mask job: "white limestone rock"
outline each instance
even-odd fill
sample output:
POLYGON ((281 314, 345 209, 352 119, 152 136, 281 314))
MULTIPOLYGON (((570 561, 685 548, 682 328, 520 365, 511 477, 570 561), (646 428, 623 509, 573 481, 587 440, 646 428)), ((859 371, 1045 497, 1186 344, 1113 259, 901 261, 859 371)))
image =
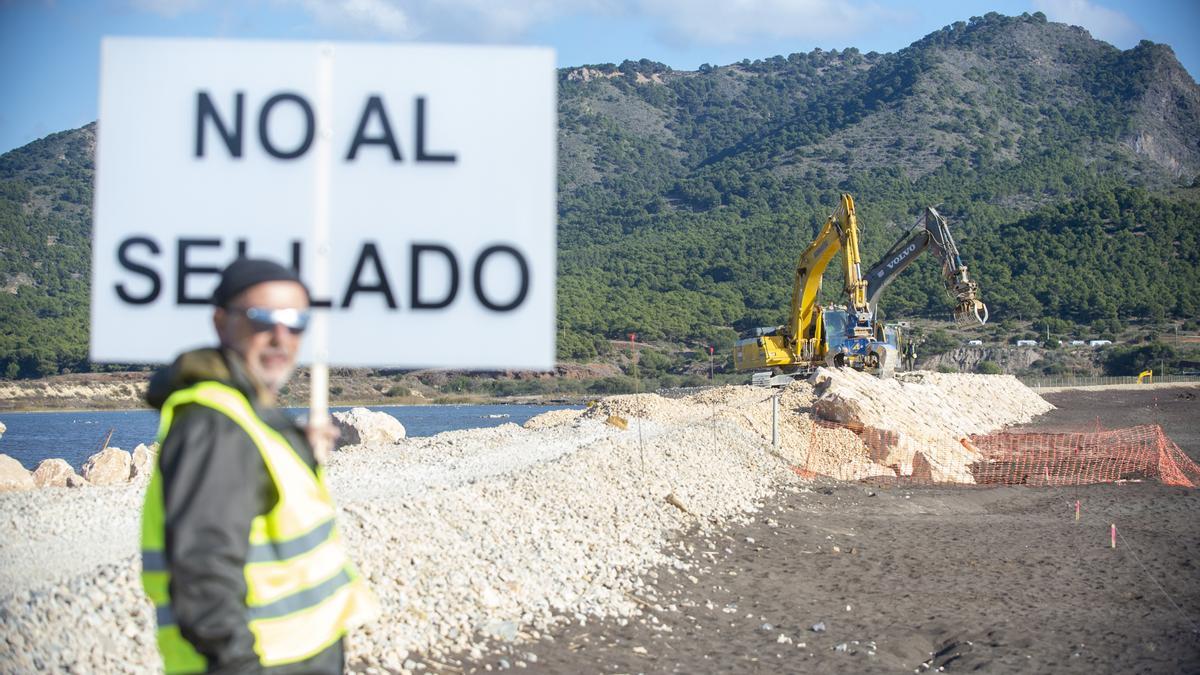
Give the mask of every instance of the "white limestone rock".
POLYGON ((149 480, 157 452, 157 444, 150 446, 143 444, 139 444, 132 453, 130 479, 132 481, 144 481, 149 480))
POLYGON ((84 465, 82 469, 82 477, 93 485, 104 486, 116 485, 128 482, 132 468, 132 459, 130 453, 115 447, 111 447, 91 456, 84 465))
POLYGON ((68 487, 72 479, 82 480, 69 463, 59 457, 41 461, 31 475, 37 487, 68 487))
POLYGON ((36 485, 31 473, 17 460, 7 455, 0 454, 0 492, 21 491, 34 489, 36 485))
POLYGON ((332 416, 341 434, 337 442, 337 448, 341 449, 350 446, 359 446, 391 445, 405 438, 406 431, 402 423, 386 413, 372 411, 362 407, 357 407, 347 412, 335 412, 332 416))
POLYGON ((916 372, 885 380, 855 370, 820 368, 811 379, 817 399, 812 406, 816 418, 838 423, 859 433, 875 465, 890 468, 896 475, 927 480, 974 483, 971 465, 980 459, 979 453, 967 440, 970 435, 988 433, 1009 425, 1024 423, 1053 407, 1012 376, 944 374, 916 372))

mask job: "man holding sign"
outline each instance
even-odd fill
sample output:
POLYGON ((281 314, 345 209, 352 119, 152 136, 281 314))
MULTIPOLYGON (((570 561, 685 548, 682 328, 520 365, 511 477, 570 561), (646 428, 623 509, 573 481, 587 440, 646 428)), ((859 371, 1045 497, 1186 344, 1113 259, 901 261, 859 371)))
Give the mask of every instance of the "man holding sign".
POLYGON ((274 397, 299 356, 311 364, 312 420, 326 417, 328 366, 550 370, 555 366, 555 295, 557 73, 553 51, 544 48, 119 38, 105 38, 102 48, 93 238, 90 356, 95 363, 162 363, 207 331, 207 300, 217 286, 213 317, 222 347, 187 351, 156 379, 149 398, 162 410, 160 462, 147 494, 143 535, 145 588, 158 609, 159 643, 168 671, 275 667, 316 672, 341 670, 341 635, 371 614, 374 603, 346 559, 333 519, 334 510, 308 439, 274 408, 274 397), (310 307, 316 308, 307 352, 298 354, 310 307), (228 261, 261 254, 288 260, 288 268, 261 261, 228 261))
POLYGON ((279 666, 282 671, 340 673, 343 669, 342 637, 348 630, 374 617, 377 604, 347 558, 334 519, 335 509, 312 446, 329 440, 312 438, 275 406, 275 398, 293 370, 309 315, 309 292, 293 271, 273 262, 240 258, 225 269, 213 297, 213 321, 221 347, 186 352, 153 378, 146 398, 161 411, 159 458, 146 496, 142 534, 144 586, 158 613, 158 643, 167 673, 212 670, 240 672, 279 666))

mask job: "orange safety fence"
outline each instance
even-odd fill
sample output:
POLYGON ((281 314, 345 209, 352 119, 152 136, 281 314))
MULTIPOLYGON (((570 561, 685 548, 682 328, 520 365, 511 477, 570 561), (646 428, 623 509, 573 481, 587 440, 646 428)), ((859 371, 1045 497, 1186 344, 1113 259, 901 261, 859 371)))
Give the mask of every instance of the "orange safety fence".
POLYGON ((1076 485, 1127 480, 1156 480, 1168 485, 1195 487, 1200 483, 1200 467, 1169 439, 1158 425, 1142 425, 1128 428, 1086 433, 999 433, 971 437, 971 441, 983 454, 983 459, 971 467, 978 484, 1076 485))
MULTIPOLYGON (((1200 466, 1171 441, 1159 425, 1143 425, 1121 429, 1060 433, 1032 432, 1000 432, 959 439, 962 449, 948 448, 944 439, 936 446, 931 440, 906 437, 892 431, 818 421, 820 427, 849 429, 859 436, 878 466, 886 467, 895 474, 895 479, 906 483, 1051 486, 1066 486, 1136 480, 1154 480, 1167 485, 1193 488, 1200 485, 1200 466)), ((806 466, 795 469, 802 476, 815 473, 806 466)))

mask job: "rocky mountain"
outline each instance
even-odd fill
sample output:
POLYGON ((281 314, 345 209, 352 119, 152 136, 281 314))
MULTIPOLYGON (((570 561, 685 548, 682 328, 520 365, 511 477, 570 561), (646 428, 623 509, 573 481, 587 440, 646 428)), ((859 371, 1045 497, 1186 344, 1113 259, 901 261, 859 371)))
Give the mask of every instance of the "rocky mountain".
POLYGON ((1117 171, 1137 185, 1157 188, 1191 182, 1200 172, 1200 89, 1178 62, 1169 46, 1145 42, 1126 52, 1094 39, 1082 28, 1050 22, 1040 13, 1011 18, 992 14, 947 26, 895 54, 860 53, 857 49, 809 52, 682 72, 646 60, 567 69, 562 74, 562 181, 567 189, 618 181, 631 168, 645 176, 678 180, 712 174, 727 165, 767 172, 776 180, 825 172, 839 178, 877 169, 899 169, 910 181, 926 176, 952 158, 1015 164, 1072 142, 1072 152, 1098 171, 1117 171), (653 169, 647 173, 644 159, 653 159, 653 169))
MULTIPOLYGON (((1200 308, 1200 91, 1167 45, 1146 42, 1125 51, 1094 39, 1080 28, 1049 22, 1040 13, 1009 17, 991 14, 946 26, 894 54, 824 49, 681 72, 647 60, 561 69, 559 84, 559 350, 562 358, 589 359, 631 331, 650 339, 727 347, 741 329, 783 322, 794 260, 831 210, 840 192, 852 192, 858 203, 865 262, 873 262, 929 204, 946 214, 995 318, 1063 320, 1078 334, 1106 332, 1130 320, 1196 316, 1200 308)), ((94 125, 49 136, 0 158, 0 378, 85 369, 89 245, 94 125)), ((925 258, 890 287, 882 305, 889 316, 942 316, 946 306, 935 262, 925 258)), ((822 298, 835 301, 839 284, 830 276, 822 298)))

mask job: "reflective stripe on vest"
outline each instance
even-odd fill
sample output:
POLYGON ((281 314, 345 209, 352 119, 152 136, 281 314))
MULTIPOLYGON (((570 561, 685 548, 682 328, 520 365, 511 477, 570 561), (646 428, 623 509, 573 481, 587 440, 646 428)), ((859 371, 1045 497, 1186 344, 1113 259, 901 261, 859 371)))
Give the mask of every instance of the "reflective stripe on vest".
MULTIPOLYGON (((247 587, 246 622, 255 639, 255 649, 263 666, 300 662, 322 651, 355 626, 369 620, 377 611, 376 602, 356 573, 345 553, 335 522, 335 507, 323 480, 323 470, 314 473, 280 434, 260 420, 245 397, 235 389, 211 381, 174 393, 163 405, 159 430, 160 443, 165 438, 177 406, 195 403, 218 410, 237 424, 257 446, 280 499, 270 512, 252 519, 247 559, 244 568, 247 587)), ((187 672, 206 669, 205 661, 180 634, 171 611, 168 564, 164 553, 165 537, 161 478, 156 464, 147 492, 143 518, 143 585, 157 609, 159 645, 167 672, 187 672)))

